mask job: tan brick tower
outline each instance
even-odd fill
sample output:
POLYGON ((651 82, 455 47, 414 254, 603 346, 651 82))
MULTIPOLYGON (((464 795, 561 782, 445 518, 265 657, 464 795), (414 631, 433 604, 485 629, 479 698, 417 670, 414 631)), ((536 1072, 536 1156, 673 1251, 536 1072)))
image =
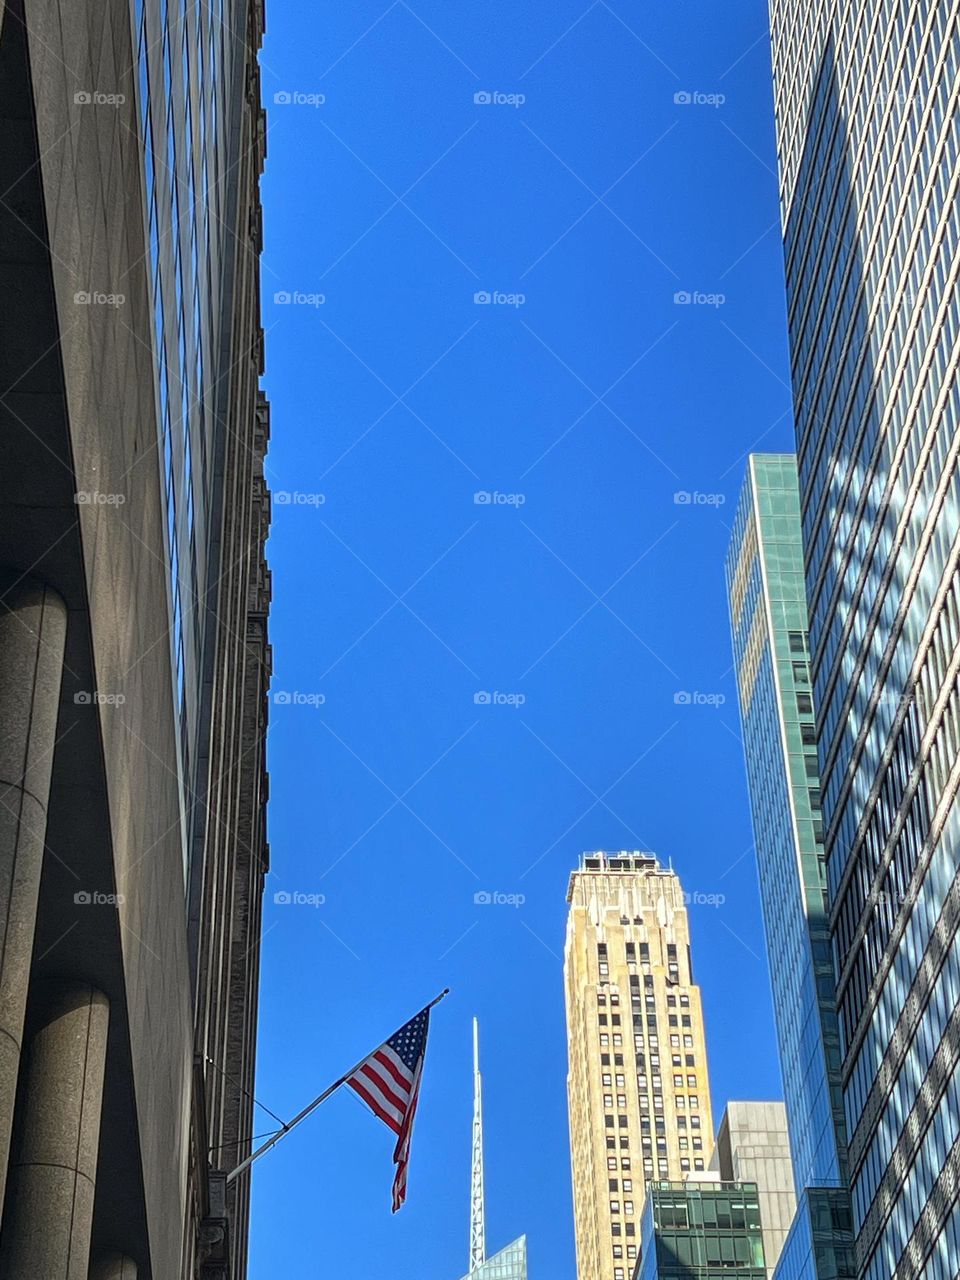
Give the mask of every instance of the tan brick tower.
POLYGON ((713 1148, 713 1127, 700 990, 692 981, 689 927, 685 896, 676 873, 663 868, 652 854, 631 851, 585 853, 571 878, 564 968, 568 1045, 568 1092, 578 1280, 630 1280, 640 1244, 640 1223, 647 1181, 696 1179, 708 1168, 713 1148))

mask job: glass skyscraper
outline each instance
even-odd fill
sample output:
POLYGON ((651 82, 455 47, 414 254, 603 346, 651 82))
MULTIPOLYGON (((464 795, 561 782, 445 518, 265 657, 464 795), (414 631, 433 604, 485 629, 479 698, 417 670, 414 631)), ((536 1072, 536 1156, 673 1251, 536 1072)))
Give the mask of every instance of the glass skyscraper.
POLYGON ((266 626, 271 590, 264 550, 271 513, 263 465, 269 436, 269 406, 259 386, 264 345, 258 289, 262 226, 259 186, 266 150, 258 59, 264 28, 263 0, 0 0, 0 625, 0 904, 0 1275, 9 1276, 245 1277, 251 1177, 225 1178, 251 1149, 262 888, 267 869, 265 736, 271 659, 266 626))
MULTIPOLYGON (((790 1260, 817 1256, 808 1230, 823 1220, 803 1198, 808 1189, 846 1187, 846 1143, 840 1079, 840 1047, 835 1005, 835 977, 830 947, 822 814, 810 672, 796 458, 791 455, 751 455, 736 513, 726 566, 731 626, 765 932, 795 1184, 800 1209, 777 1273, 783 1279, 821 1275, 817 1270, 789 1270, 790 1260)), ((834 1218, 843 1222, 843 1195, 837 1193, 829 1203, 839 1205, 830 1219, 829 1240, 834 1241, 834 1218)), ((845 1261, 850 1245, 850 1205, 846 1207, 846 1235, 836 1241, 845 1261)), ((848 1275, 850 1271, 827 1269, 823 1278, 848 1275)))
POLYGON ((743 1280, 766 1280, 758 1191, 755 1184, 718 1182, 654 1182, 649 1184, 643 1218, 641 1256, 634 1274, 636 1280, 743 1280))
POLYGON ((527 1280, 527 1265, 526 1236, 523 1235, 474 1269, 462 1280, 527 1280))
POLYGON ((960 807, 957 803, 960 742, 960 542, 960 427, 957 180, 960 175, 960 30, 953 0, 773 0, 770 15, 802 525, 832 941, 838 983, 841 1071, 858 1265, 866 1280, 955 1280, 960 1264, 960 947, 960 807))

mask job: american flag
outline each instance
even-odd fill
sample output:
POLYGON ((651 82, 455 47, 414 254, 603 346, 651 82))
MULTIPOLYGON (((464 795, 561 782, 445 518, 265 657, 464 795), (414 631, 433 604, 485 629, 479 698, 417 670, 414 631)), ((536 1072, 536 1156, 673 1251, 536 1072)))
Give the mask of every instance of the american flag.
POLYGON ((397 1168, 393 1185, 392 1211, 396 1212, 405 1201, 410 1143, 419 1094, 429 1023, 429 1007, 420 1012, 367 1058, 345 1081, 386 1125, 398 1135, 393 1160, 397 1168))

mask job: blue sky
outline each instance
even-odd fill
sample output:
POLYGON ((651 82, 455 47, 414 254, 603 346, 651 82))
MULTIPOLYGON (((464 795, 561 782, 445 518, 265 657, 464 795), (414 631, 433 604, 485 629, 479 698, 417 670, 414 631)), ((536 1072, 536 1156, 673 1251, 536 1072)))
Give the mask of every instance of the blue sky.
POLYGON ((729 1097, 777 1097, 779 1089, 724 598, 723 559, 747 451, 792 448, 766 10, 763 0, 640 6, 605 0, 518 5, 363 0, 346 7, 273 0, 262 62, 269 124, 263 277, 271 447, 274 672, 270 736, 272 866, 265 902, 258 1097, 287 1117, 448 984, 453 990, 434 1018, 406 1208, 390 1217, 391 1136, 352 1096, 338 1095, 256 1166, 251 1277, 390 1274, 396 1280, 459 1280, 467 1261, 472 1014, 480 1016, 487 1133, 488 1242, 491 1252, 526 1231, 532 1280, 574 1280, 566 1115, 562 959, 567 878, 584 848, 646 848, 673 862, 689 891, 724 896, 722 905, 691 908, 695 967, 704 992, 715 1116, 729 1097), (523 896, 522 906, 476 903, 481 892, 523 896), (713 694, 711 702, 676 703, 677 692, 713 694))

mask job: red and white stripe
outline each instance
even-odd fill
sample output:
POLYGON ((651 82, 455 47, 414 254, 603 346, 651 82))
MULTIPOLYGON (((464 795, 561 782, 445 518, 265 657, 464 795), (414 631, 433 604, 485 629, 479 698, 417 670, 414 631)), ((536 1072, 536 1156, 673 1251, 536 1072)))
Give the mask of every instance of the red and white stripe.
POLYGON ((398 1135, 402 1134, 415 1080, 399 1057, 388 1045, 384 1044, 371 1055, 346 1082, 387 1125, 398 1135))

